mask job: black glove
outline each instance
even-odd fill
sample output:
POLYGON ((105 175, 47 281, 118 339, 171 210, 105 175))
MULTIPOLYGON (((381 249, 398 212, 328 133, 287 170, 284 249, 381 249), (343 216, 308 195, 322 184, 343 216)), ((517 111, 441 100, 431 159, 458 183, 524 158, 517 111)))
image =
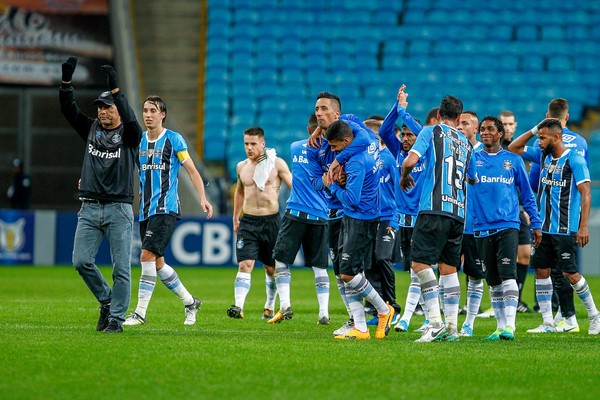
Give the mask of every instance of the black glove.
POLYGON ((73 74, 75 70, 77 62, 77 58, 75 57, 69 57, 66 61, 62 63, 62 81, 65 82, 70 82, 72 79, 73 74))
POLYGON ((107 74, 107 79, 108 85, 111 90, 115 89, 119 87, 117 83, 116 74, 116 73, 113 67, 109 65, 102 65, 100 68, 103 72, 107 74))

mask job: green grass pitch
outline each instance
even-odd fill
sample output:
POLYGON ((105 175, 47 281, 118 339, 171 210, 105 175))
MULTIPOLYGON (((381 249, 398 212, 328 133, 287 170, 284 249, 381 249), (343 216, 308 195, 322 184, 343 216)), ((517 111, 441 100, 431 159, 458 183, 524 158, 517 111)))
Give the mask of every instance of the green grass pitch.
MULTIPOLYGON (((455 343, 414 343, 420 334, 391 332, 387 339, 366 341, 335 341, 330 333, 345 321, 346 317, 336 286, 332 284, 330 309, 332 326, 317 325, 317 307, 312 271, 304 269, 292 269, 292 293, 294 319, 270 326, 261 317, 265 296, 263 270, 254 271, 252 288, 247 300, 244 320, 232 320, 225 315, 233 300, 234 268, 177 269, 186 287, 204 303, 195 326, 184 327, 183 305, 159 282, 148 311, 146 326, 126 327, 124 334, 110 335, 96 332, 97 304, 74 269, 67 267, 1 267, 0 272, 0 399, 346 399, 369 398, 409 399, 600 399, 599 381, 600 337, 587 335, 587 314, 576 298, 581 333, 527 334, 526 330, 542 323, 539 314, 518 315, 515 342, 482 342, 481 338, 491 333, 495 327, 493 319, 476 319, 475 336, 455 343)), ((398 302, 403 305, 409 280, 407 273, 397 272, 398 302)), ((134 267, 131 309, 135 308, 140 269, 134 267)), ((588 278, 598 304, 600 300, 600 277, 588 278)), ((533 298, 533 277, 529 275, 524 299, 531 303, 533 298)), ((423 317, 414 316, 410 330, 419 326, 423 317)), ((487 291, 482 306, 490 306, 487 291)), ((105 275, 110 277, 110 268, 102 268, 105 275)))

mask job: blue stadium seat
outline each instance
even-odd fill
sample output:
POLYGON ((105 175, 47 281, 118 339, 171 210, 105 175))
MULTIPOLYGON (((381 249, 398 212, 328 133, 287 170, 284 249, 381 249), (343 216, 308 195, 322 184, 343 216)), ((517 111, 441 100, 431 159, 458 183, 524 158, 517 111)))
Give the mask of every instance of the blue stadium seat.
POLYGON ((574 60, 570 56, 558 54, 548 57, 548 62, 547 66, 549 71, 571 71, 574 67, 574 60))
POLYGON ((538 38, 538 30, 537 26, 533 25, 520 25, 516 27, 516 39, 519 41, 536 41, 538 38))

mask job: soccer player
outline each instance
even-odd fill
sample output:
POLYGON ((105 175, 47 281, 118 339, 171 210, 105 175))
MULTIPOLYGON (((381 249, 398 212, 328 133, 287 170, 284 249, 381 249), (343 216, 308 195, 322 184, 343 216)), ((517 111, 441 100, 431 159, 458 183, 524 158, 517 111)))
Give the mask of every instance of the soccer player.
MULTIPOLYGON (((399 171, 396 159, 388 149, 379 136, 380 178, 380 218, 374 244, 373 258, 368 269, 365 269, 365 276, 384 300, 395 308, 395 316, 399 316, 401 308, 396 302, 395 274, 392 262, 392 257, 398 230, 398 214, 396 196, 400 191, 399 186, 399 171)), ((379 133, 382 121, 373 119, 368 119, 363 123, 375 133, 379 133)), ((367 325, 377 325, 378 319, 376 316, 367 322, 367 325)), ((393 325, 398 321, 392 321, 393 325)))
MULTIPOLYGON (((351 331, 343 335, 334 336, 338 339, 370 339, 370 335, 366 322, 363 299, 369 301, 378 311, 377 339, 382 339, 387 336, 394 313, 394 308, 386 304, 379 294, 375 291, 364 275, 363 270, 363 262, 367 256, 371 254, 373 242, 377 231, 379 212, 379 172, 377 166, 378 150, 369 146, 342 165, 346 175, 346 181, 343 187, 335 181, 330 180, 328 175, 323 176, 324 183, 330 191, 344 205, 344 214, 340 231, 340 276, 344 282, 346 298, 354 320, 354 326, 351 331)), ((333 151, 340 152, 351 144, 355 136, 353 130, 363 129, 352 122, 335 121, 327 128, 326 137, 330 146, 333 151), (355 125, 353 129, 349 124, 355 125)))
MULTIPOLYGON (((404 267, 411 271, 411 280, 403 314, 394 327, 395 331, 406 332, 421 297, 421 289, 417 277, 410 268, 411 260, 411 243, 412 233, 418 210, 418 205, 422 187, 421 181, 423 168, 421 159, 410 172, 415 182, 415 186, 407 191, 399 190, 396 194, 396 199, 399 216, 400 236, 402 252, 404 256, 404 267)), ((408 107, 406 85, 403 84, 398 91, 396 101, 383 122, 378 134, 397 161, 398 168, 416 140, 418 134, 422 128, 420 122, 412 117, 405 109, 408 107), (394 133, 395 124, 399 117, 403 119, 400 141, 394 133)), ((428 324, 427 315, 424 326, 428 324)), ((427 314, 426 307, 423 311, 427 314)))
MULTIPOLYGON (((467 276, 467 288, 466 317, 459 334, 461 336, 472 336, 475 319, 478 313, 483 295, 484 286, 482 280, 485 276, 482 264, 478 255, 473 229, 473 199, 469 194, 472 189, 469 185, 466 187, 467 195, 467 206, 465 220, 465 226, 461 246, 461 251, 463 258, 463 271, 467 276)), ((476 113, 472 111, 464 111, 461 115, 457 129, 463 133, 473 146, 473 153, 482 150, 482 143, 478 142, 476 136, 479 126, 478 117, 476 113)))
POLYGON ((475 164, 475 174, 469 175, 470 181, 478 180, 476 184, 469 186, 468 193, 468 212, 473 218, 473 230, 479 257, 485 268, 486 280, 490 288, 490 296, 498 327, 486 340, 513 340, 516 327, 516 311, 518 303, 518 292, 516 263, 520 222, 519 200, 531 218, 531 225, 533 229, 534 243, 536 247, 542 239, 541 224, 533 192, 530 187, 524 162, 520 157, 502 148, 501 141, 505 132, 501 121, 493 116, 487 116, 482 120, 479 130, 484 150, 474 152, 471 162, 475 164))
POLYGON ((235 304, 228 308, 227 315, 232 318, 244 318, 244 303, 251 286, 251 273, 257 259, 263 263, 266 273, 267 300, 264 307, 263 318, 270 319, 274 317, 273 312, 276 294, 275 273, 275 261, 273 257, 273 249, 280 226, 278 197, 282 180, 291 190, 292 184, 292 176, 286 162, 277 156, 274 149, 265 147, 264 131, 261 127, 253 126, 244 130, 244 145, 247 158, 236 165, 238 180, 234 196, 233 229, 237 235, 236 254, 239 265, 234 285, 235 304))
POLYGON ((138 293, 138 301, 135 311, 123 322, 127 327, 146 324, 146 314, 156 283, 157 275, 167 288, 180 298, 184 306, 185 325, 193 325, 196 321, 196 314, 202 303, 188 291, 173 268, 165 262, 164 254, 181 214, 178 192, 178 172, 181 165, 184 167, 200 199, 202 211, 207 213, 208 218, 212 218, 213 210, 205 195, 204 183, 189 155, 187 144, 181 134, 164 127, 164 123, 167 117, 167 105, 160 96, 150 96, 145 99, 143 106, 143 118, 147 131, 143 132, 139 155, 140 235, 142 240, 140 260, 141 270, 138 293))
MULTIPOLYGON (((555 308, 557 298, 559 305, 559 309, 554 320, 558 332, 579 332, 579 328, 576 317, 572 287, 558 269, 552 267, 551 276, 553 283, 554 294, 553 299, 553 308, 555 308)), ((585 158, 588 167, 589 169, 588 145, 585 139, 577 133, 567 128, 567 123, 569 119, 568 106, 567 100, 562 98, 556 98, 551 101, 548 106, 546 117, 558 119, 562 127, 562 138, 565 148, 573 150, 585 158)), ((532 162, 530 170, 530 183, 537 192, 540 179, 540 165, 536 162, 532 162)), ((537 139, 533 146, 539 146, 537 139)))
MULTIPOLYGON (((313 270, 315 277, 315 285, 319 307, 318 324, 328 325, 330 322, 328 309, 329 297, 329 277, 327 273, 328 259, 327 236, 327 200, 323 191, 318 191, 312 186, 311 177, 316 175, 320 178, 322 174, 319 166, 308 161, 315 158, 317 149, 307 145, 307 139, 291 143, 291 151, 292 165, 291 172, 293 177, 291 192, 286 204, 286 208, 274 248, 273 255, 275 262, 275 279, 281 306, 280 309, 268 323, 273 323, 292 318, 293 312, 291 308, 290 293, 291 272, 288 265, 293 263, 300 247, 302 245, 305 262, 305 266, 313 270)), ((309 135, 317 128, 317 119, 313 112, 309 119, 307 130, 309 135)))
MULTIPOLYGON (((531 234, 529 216, 521 209, 520 216, 521 223, 519 233, 519 242, 517 260, 517 284, 519 288, 519 304, 517 308, 517 312, 522 313, 532 313, 533 311, 529 308, 527 304, 522 301, 522 292, 527 275, 530 262, 531 252, 531 234)), ((518 125, 516 118, 513 112, 509 110, 505 110, 500 113, 498 117, 504 126, 505 134, 501 142, 504 149, 507 149, 512 141, 518 125)))
POLYGON ((466 200, 464 184, 466 173, 472 153, 472 145, 462 133, 456 129, 463 106, 461 100, 453 96, 447 96, 442 99, 438 113, 441 124, 423 128, 402 165, 401 187, 405 189, 414 186, 414 179, 409 174, 420 159, 424 159, 425 175, 419 207, 419 212, 413 233, 412 268, 418 276, 423 296, 429 312, 430 324, 424 331, 418 342, 428 342, 446 339, 454 341, 459 340, 457 325, 460 294, 460 285, 457 274, 457 269, 460 265, 460 248, 464 226, 466 200), (442 324, 438 295, 439 287, 432 267, 437 261, 440 273, 440 285, 444 286, 444 294, 446 326, 442 324))
POLYGON ((131 289, 131 249, 133 225, 133 172, 142 130, 118 85, 114 69, 107 65, 100 67, 107 75, 110 91, 103 92, 94 102, 97 106, 97 118, 91 118, 81 113, 75 101, 72 80, 78 58, 70 57, 62 64, 62 80, 59 92, 61 112, 86 144, 79 187, 79 197, 82 202, 74 240, 73 265, 100 304, 100 314, 96 329, 108 333, 121 333, 130 299, 131 289), (97 251, 105 235, 111 251, 113 286, 112 290, 95 264, 97 251))
POLYGON ((550 269, 555 268, 564 275, 587 309, 590 322, 588 334, 596 335, 600 333, 600 316, 586 280, 577 270, 577 246, 585 246, 589 241, 588 223, 591 200, 589 171, 585 159, 576 152, 567 148, 563 142, 563 127, 558 119, 546 119, 511 143, 509 150, 521 155, 527 160, 538 163, 542 166, 538 194, 538 201, 542 223, 543 238, 539 247, 532 257, 531 264, 536 270, 536 294, 543 320, 542 325, 527 331, 533 333, 555 332, 556 328, 552 316, 551 298, 552 294, 552 281, 550 277, 550 269), (537 133, 540 146, 526 146, 527 142, 537 133))

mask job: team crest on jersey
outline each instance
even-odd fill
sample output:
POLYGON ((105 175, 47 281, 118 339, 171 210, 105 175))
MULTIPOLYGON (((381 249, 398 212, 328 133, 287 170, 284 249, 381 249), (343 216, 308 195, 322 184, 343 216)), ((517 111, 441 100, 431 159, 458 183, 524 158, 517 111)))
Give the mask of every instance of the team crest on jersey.
POLYGON ((562 136, 563 142, 568 143, 569 143, 576 139, 576 136, 568 134, 563 134, 562 136))
POLYGON ((512 169, 513 167, 513 165, 511 161, 509 160, 505 160, 503 163, 503 168, 508 171, 512 169))
POLYGON ((244 246, 244 242, 243 238, 239 238, 236 243, 236 248, 238 249, 242 249, 244 246))
POLYGON ((111 139, 112 142, 116 144, 120 142, 121 140, 121 135, 117 133, 115 133, 111 139))
POLYGON ((154 152, 154 156, 158 158, 161 158, 162 154, 162 150, 155 150, 154 152))
POLYGON ((102 133, 102 132, 98 130, 95 132, 96 138, 100 138, 102 133))

